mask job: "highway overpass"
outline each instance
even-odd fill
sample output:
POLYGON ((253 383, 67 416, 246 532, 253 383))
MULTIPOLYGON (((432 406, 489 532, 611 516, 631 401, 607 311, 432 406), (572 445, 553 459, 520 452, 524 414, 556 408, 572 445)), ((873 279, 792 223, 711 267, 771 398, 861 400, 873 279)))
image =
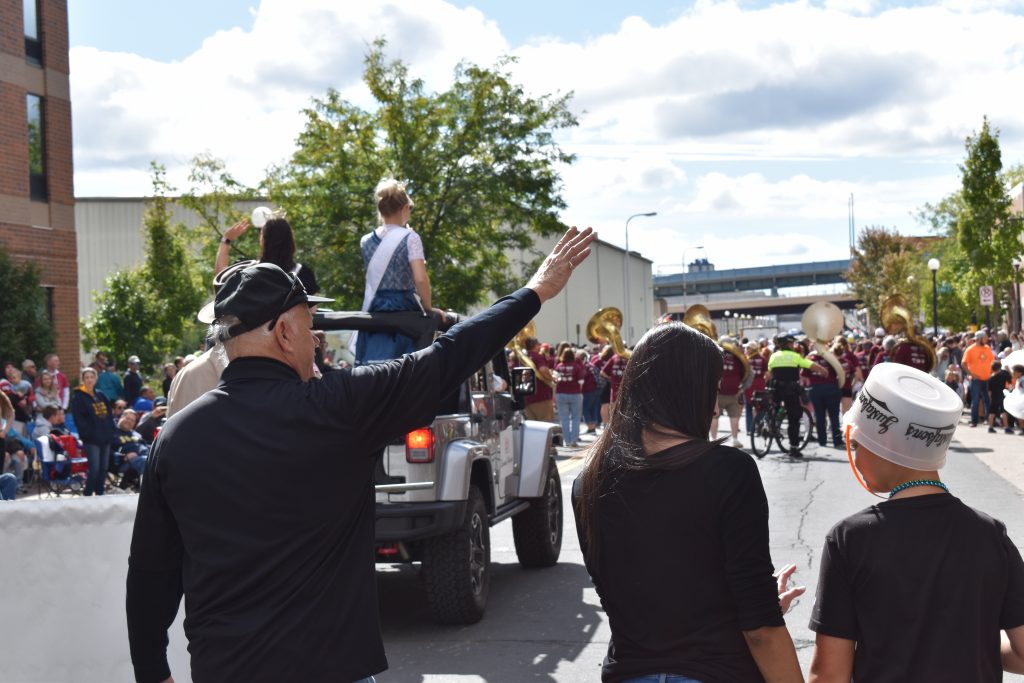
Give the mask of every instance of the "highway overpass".
POLYGON ((708 295, 732 292, 738 293, 765 290, 770 290, 773 296, 777 295, 779 289, 845 283, 845 275, 851 264, 848 260, 803 263, 723 270, 714 270, 712 265, 706 262, 695 262, 689 266, 689 272, 657 276, 653 277, 654 299, 666 299, 672 297, 708 295))

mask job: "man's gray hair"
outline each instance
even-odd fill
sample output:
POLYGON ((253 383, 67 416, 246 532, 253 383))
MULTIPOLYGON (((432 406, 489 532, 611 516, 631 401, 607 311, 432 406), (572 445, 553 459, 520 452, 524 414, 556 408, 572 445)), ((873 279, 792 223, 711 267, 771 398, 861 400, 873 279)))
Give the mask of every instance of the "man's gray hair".
POLYGON ((231 335, 231 329, 242 322, 237 317, 232 315, 224 315, 211 325, 212 334, 212 338, 216 344, 222 345, 226 351, 230 350, 236 340, 241 336, 253 333, 257 333, 261 336, 269 336, 273 333, 269 330, 269 322, 253 330, 250 330, 234 336, 231 335))

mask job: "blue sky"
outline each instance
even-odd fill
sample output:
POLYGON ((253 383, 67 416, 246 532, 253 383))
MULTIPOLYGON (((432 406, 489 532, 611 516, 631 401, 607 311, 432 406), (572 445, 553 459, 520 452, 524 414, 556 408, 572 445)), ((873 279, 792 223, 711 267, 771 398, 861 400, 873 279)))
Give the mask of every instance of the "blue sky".
MULTIPOLYGON (((204 39, 216 31, 235 27, 250 28, 253 21, 253 12, 259 3, 252 0, 178 0, 174 2, 134 2, 127 0, 69 0, 70 44, 98 47, 108 50, 130 52, 155 59, 170 60, 182 59, 198 49, 204 39)), ((565 40, 584 41, 615 30, 627 15, 639 15, 655 22, 666 21, 679 15, 690 3, 648 0, 633 0, 629 3, 570 0, 549 3, 536 0, 489 0, 481 2, 453 2, 456 7, 476 7, 498 22, 510 43, 522 43, 544 36, 557 36, 565 40)))
POLYGON ((918 207, 956 189, 964 136, 979 127, 984 114, 1002 131, 1004 163, 1024 161, 1024 126, 1018 122, 1024 79, 1024 0, 947 0, 899 3, 876 0, 729 1, 598 3, 590 2, 395 0, 384 2, 321 0, 180 0, 172 4, 115 0, 69 0, 77 195, 138 195, 147 192, 149 159, 167 164, 171 180, 183 186, 188 158, 205 151, 227 160, 230 170, 246 182, 257 184, 268 166, 286 159, 302 123, 300 109, 331 86, 365 107, 373 104, 359 78, 364 47, 377 35, 387 36, 390 50, 432 87, 444 88, 460 59, 489 65, 502 53, 518 57, 512 73, 533 94, 572 91, 581 126, 558 137, 564 148, 577 154, 579 162, 562 170, 567 223, 593 224, 610 242, 622 243, 625 216, 655 209, 659 216, 631 224, 630 245, 669 271, 687 248, 701 244, 719 268, 841 258, 847 254, 847 199, 855 194, 858 225, 885 224, 913 234, 925 231, 911 217, 918 207))

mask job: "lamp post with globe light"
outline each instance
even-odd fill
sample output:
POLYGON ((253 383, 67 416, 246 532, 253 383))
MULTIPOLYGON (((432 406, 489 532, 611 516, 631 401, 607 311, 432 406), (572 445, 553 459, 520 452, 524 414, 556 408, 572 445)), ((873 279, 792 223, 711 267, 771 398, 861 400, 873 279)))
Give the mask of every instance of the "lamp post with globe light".
POLYGON ((625 229, 625 256, 624 279, 624 294, 625 300, 624 304, 625 328, 625 336, 628 340, 632 338, 631 315, 630 311, 631 307, 629 284, 629 246, 628 229, 630 221, 638 217, 652 217, 657 215, 657 212, 646 212, 632 215, 627 218, 625 229))
POLYGON ((695 251, 704 249, 703 245, 702 246, 688 247, 683 249, 682 264, 683 268, 682 275, 682 306, 685 313, 686 308, 686 283, 688 264, 687 265, 686 255, 687 251, 691 249, 695 251))
POLYGON ((940 261, 936 258, 930 258, 927 264, 932 274, 933 288, 933 333, 937 338, 938 334, 937 313, 937 271, 940 266, 940 261))
POLYGON ((1013 285, 1014 297, 1016 308, 1016 315, 1013 321, 1014 325, 1013 332, 1019 332, 1024 325, 1024 311, 1021 310, 1022 306, 1022 301, 1020 287, 1020 273, 1021 269, 1024 264, 1024 255, 1013 258, 1011 262, 1015 272, 1015 276, 1013 285))

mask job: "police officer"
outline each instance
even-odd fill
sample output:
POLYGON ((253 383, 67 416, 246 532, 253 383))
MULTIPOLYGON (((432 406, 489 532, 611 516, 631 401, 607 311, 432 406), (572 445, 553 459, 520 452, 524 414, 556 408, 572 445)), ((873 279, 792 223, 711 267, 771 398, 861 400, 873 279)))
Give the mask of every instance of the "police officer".
POLYGON ((780 335, 775 338, 775 349, 768 362, 768 374, 776 401, 784 404, 787 416, 790 457, 801 457, 800 446, 800 423, 803 413, 800 398, 799 369, 808 369, 821 376, 827 376, 828 372, 826 368, 803 357, 792 349, 796 339, 790 335, 780 335))
POLYGON ((167 634, 184 592, 192 678, 196 683, 228 681, 302 681, 308 683, 370 680, 387 666, 380 632, 373 551, 375 522, 372 454, 394 439, 431 422, 441 401, 495 354, 538 313, 541 303, 562 291, 573 269, 589 255, 594 233, 571 228, 526 286, 452 329, 427 348, 394 360, 331 373, 311 382, 315 342, 309 305, 325 299, 307 296, 299 279, 270 263, 261 263, 232 275, 215 296, 216 327, 230 361, 217 386, 174 415, 161 432, 147 465, 132 538, 127 588, 129 642, 136 679, 145 683, 171 680, 166 656, 167 634), (308 472, 312 481, 326 483, 324 490, 281 486, 281 474, 299 468, 308 472))

